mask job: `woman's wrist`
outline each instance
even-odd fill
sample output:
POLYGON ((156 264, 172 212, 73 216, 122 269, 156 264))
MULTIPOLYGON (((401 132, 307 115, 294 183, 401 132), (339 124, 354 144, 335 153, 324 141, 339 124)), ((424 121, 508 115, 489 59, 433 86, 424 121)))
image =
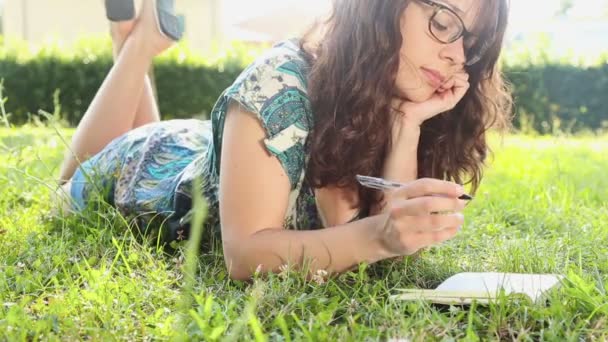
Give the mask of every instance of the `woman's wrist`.
POLYGON ((393 139, 393 143, 398 144, 402 142, 406 142, 410 145, 414 144, 413 145, 417 148, 418 143, 421 131, 420 124, 404 117, 399 120, 396 128, 397 130, 394 134, 393 139))
POLYGON ((383 177, 393 181, 404 182, 408 182, 416 179, 418 174, 417 161, 418 148, 421 131, 419 126, 401 121, 396 121, 393 133, 391 148, 384 163, 383 172, 383 177))
POLYGON ((386 240, 387 236, 386 235, 387 227, 390 223, 390 218, 388 213, 381 213, 381 214, 374 216, 373 225, 370 227, 372 232, 371 233, 373 243, 372 244, 373 256, 369 263, 371 263, 386 259, 392 258, 398 255, 390 252, 387 247, 386 240))

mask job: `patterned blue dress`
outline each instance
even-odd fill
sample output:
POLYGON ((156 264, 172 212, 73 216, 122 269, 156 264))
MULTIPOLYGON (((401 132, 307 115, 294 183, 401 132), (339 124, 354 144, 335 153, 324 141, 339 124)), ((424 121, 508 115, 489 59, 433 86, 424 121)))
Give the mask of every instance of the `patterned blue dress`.
POLYGON ((73 177, 71 194, 76 209, 80 210, 100 199, 113 205, 128 219, 135 219, 142 225, 149 225, 153 222, 162 222, 163 238, 170 241, 188 238, 194 179, 200 177, 201 191, 208 204, 208 213, 204 230, 220 237, 218 191, 223 129, 228 107, 231 101, 236 101, 246 109, 255 114, 267 134, 264 143, 267 150, 279 160, 289 178, 291 189, 284 227, 288 229, 316 229, 325 227, 317 209, 313 190, 307 183, 304 177, 308 158, 305 149, 306 139, 313 123, 313 116, 307 90, 307 74, 309 67, 296 40, 290 40, 277 45, 243 71, 233 84, 222 93, 211 113, 211 120, 172 120, 149 124, 131 131, 111 142, 105 149, 82 164, 73 177))

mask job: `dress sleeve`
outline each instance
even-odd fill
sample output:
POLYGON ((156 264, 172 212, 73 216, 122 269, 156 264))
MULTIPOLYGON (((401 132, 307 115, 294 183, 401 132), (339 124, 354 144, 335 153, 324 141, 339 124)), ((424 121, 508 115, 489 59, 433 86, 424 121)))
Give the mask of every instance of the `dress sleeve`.
POLYGON ((275 54, 259 60, 247 68, 224 94, 227 100, 236 102, 244 107, 248 111, 256 115, 266 133, 264 144, 269 153, 277 157, 289 178, 292 188, 296 187, 303 172, 306 160, 305 151, 305 142, 311 127, 312 118, 310 101, 306 89, 305 64, 302 60, 288 54, 275 54))

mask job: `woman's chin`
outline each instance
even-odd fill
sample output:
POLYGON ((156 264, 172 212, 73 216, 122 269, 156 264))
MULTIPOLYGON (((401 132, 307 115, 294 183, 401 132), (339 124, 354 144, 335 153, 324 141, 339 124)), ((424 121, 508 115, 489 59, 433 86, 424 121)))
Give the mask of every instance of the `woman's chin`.
POLYGON ((417 85, 419 86, 415 88, 411 86, 403 90, 399 91, 401 98, 411 102, 418 103, 426 102, 434 97, 432 96, 438 95, 437 89, 428 84, 417 85))
POLYGON ((429 87, 425 87, 424 89, 418 89, 414 91, 409 91, 405 93, 405 98, 407 98, 409 102, 418 103, 422 103, 427 101, 437 94, 436 90, 429 87))

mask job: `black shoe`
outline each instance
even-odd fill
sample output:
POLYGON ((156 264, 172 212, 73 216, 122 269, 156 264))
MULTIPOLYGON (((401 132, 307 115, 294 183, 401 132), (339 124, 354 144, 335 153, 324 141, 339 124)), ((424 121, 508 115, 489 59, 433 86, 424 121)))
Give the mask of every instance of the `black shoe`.
POLYGON ((114 22, 134 20, 136 12, 135 7, 134 0, 105 0, 106 15, 109 20, 114 22))

